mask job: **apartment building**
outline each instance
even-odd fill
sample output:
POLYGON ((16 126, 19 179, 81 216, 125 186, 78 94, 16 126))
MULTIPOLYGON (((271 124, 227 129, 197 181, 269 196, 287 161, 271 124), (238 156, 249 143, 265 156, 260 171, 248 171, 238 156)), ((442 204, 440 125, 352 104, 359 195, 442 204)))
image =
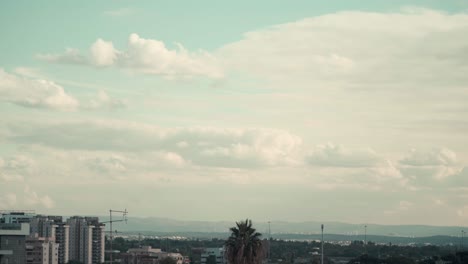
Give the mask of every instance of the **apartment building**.
POLYGON ((25 264, 58 264, 58 258, 59 244, 55 243, 55 238, 38 237, 37 234, 34 236, 29 236, 26 240, 25 246, 26 260, 25 264))
POLYGON ((29 223, 0 223, 0 264, 22 264, 26 263, 26 238, 30 233, 30 228, 29 223))
POLYGON ((104 263, 105 238, 104 229, 104 224, 100 223, 98 217, 88 217, 74 216, 66 220, 69 227, 69 260, 74 260, 83 262, 85 264, 104 263))

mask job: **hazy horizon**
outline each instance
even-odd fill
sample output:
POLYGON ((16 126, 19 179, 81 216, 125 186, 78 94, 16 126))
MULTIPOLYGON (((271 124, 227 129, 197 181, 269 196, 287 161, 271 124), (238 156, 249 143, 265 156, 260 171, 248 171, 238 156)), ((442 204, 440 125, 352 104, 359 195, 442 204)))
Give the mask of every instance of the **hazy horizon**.
POLYGON ((0 194, 0 209, 32 209, 47 214, 72 215, 106 215, 109 209, 129 211, 129 216, 165 217, 173 219, 237 220, 251 218, 257 221, 281 220, 298 222, 327 220, 346 223, 415 224, 442 226, 465 226, 468 221, 468 33, 468 1, 413 0, 381 1, 370 0, 330 1, 237 1, 233 2, 205 1, 84 1, 77 3, 47 0, 43 1, 8 1, 0 4, 0 194))

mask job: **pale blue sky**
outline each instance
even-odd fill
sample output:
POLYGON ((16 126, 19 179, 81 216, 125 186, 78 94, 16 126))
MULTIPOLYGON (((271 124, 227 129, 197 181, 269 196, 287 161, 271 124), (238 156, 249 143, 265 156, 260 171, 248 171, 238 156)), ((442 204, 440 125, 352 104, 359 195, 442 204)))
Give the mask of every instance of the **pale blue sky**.
POLYGON ((66 214, 100 214, 111 208, 126 208, 135 216, 157 216, 196 220, 235 220, 251 217, 257 220, 328 220, 361 223, 464 225, 468 219, 468 146, 466 136, 468 129, 468 56, 468 2, 464 1, 359 1, 171 1, 83 1, 78 4, 62 1, 9 1, 0 5, 0 209, 19 208, 35 209, 41 213, 66 214), (328 202, 321 207, 316 204, 323 200, 328 202))

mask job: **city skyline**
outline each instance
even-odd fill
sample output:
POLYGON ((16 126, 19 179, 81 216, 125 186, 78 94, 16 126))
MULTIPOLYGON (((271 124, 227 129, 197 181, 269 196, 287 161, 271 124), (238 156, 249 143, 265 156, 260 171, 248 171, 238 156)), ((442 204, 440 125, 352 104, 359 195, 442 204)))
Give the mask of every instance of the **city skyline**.
POLYGON ((107 1, 82 1, 80 5, 58 1, 31 2, 19 1, 0 3, 0 209, 33 209, 48 215, 106 215, 109 209, 128 209, 131 216, 194 220, 229 221, 250 218, 256 221, 335 221, 351 223, 448 225, 466 226, 468 220, 468 146, 466 136, 468 129, 468 59, 468 3, 461 1, 326 1, 297 1, 287 4, 280 1, 239 1, 228 3, 213 1, 153 1, 123 2, 107 1))

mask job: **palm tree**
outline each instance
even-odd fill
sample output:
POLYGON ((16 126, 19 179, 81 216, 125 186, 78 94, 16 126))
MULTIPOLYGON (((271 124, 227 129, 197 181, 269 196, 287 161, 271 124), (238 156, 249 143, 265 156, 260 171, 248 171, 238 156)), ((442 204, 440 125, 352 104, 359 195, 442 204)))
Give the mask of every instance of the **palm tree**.
POLYGON ((264 256, 264 252, 261 239, 260 240, 261 234, 257 232, 256 233, 256 229, 252 228, 252 221, 248 219, 244 221, 236 222, 236 226, 230 228, 231 234, 225 243, 225 255, 227 259, 229 264, 260 264, 262 261, 264 256))

